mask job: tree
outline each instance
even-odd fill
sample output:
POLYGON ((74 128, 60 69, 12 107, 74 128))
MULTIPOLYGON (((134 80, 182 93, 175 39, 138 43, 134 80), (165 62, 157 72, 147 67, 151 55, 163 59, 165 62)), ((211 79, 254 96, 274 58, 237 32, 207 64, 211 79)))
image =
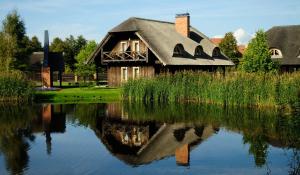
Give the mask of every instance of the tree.
POLYGON ((232 32, 227 32, 229 33, 226 33, 224 38, 219 45, 220 48, 223 53, 230 58, 237 58, 239 57, 239 53, 237 43, 237 41, 232 32))
POLYGON ((86 44, 88 42, 82 37, 84 36, 79 36, 76 40, 71 34, 70 37, 65 39, 64 44, 65 44, 64 51, 64 57, 66 65, 73 71, 75 70, 75 67, 76 61, 75 57, 86 44))
POLYGON ((79 53, 76 57, 76 59, 77 63, 75 64, 76 68, 75 72, 76 74, 84 77, 84 82, 86 78, 86 77, 90 76, 94 74, 96 70, 95 64, 86 64, 86 62, 87 60, 94 51, 96 49, 97 45, 95 41, 90 41, 86 46, 81 49, 79 53))
MULTIPOLYGON (((30 52, 30 49, 28 49, 29 42, 30 42, 29 38, 25 35, 26 33, 24 21, 20 19, 20 15, 18 14, 16 10, 14 10, 6 16, 2 23, 2 30, 4 34, 6 39, 9 39, 9 42, 14 41, 15 43, 16 44, 9 43, 10 46, 14 46, 12 54, 11 56, 13 59, 12 58, 13 67, 17 69, 24 70, 26 69, 28 64, 30 52)), ((2 53, 2 55, 6 55, 4 54, 2 53)))
POLYGON ((260 30, 256 32, 256 37, 251 40, 245 53, 242 60, 241 70, 245 71, 246 72, 263 72, 276 71, 278 68, 278 64, 274 62, 271 60, 271 56, 269 52, 269 48, 265 32, 262 30, 260 30))
POLYGON ((50 46, 50 51, 53 52, 64 52, 65 48, 65 46, 64 41, 57 37, 55 38, 54 38, 50 46))
POLYGON ((31 39, 30 43, 30 47, 29 45, 31 51, 34 52, 43 51, 43 49, 41 43, 36 36, 33 36, 31 39))
POLYGON ((17 46, 16 45, 16 40, 12 37, 11 36, 6 34, 2 32, 0 32, 0 71, 9 71, 10 68, 13 61, 17 46))

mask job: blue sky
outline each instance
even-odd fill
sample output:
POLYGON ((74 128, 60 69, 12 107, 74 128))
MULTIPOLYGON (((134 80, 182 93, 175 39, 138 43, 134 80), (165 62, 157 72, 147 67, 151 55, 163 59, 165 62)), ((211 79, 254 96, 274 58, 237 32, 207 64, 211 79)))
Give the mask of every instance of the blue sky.
POLYGON ((89 0, 85 1, 81 0, 0 0, 0 19, 2 21, 7 13, 13 9, 17 9, 25 22, 27 30, 29 36, 37 35, 41 40, 43 35, 43 30, 48 29, 50 34, 50 39, 57 36, 63 38, 72 35, 77 36, 82 34, 86 38, 90 40, 93 39, 99 43, 107 31, 124 20, 131 16, 169 21, 174 21, 175 14, 189 12, 191 16, 191 24, 209 37, 220 36, 229 31, 236 32, 239 42, 243 42, 248 39, 259 29, 267 30, 273 26, 282 25, 289 25, 300 24, 300 0, 162 0, 158 1, 150 0, 141 0, 137 1, 129 0, 89 0))

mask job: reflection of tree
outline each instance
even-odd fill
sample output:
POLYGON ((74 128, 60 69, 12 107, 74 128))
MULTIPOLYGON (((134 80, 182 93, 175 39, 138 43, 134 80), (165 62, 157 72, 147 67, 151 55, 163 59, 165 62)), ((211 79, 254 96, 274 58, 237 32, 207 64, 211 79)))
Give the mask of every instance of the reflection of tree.
POLYGON ((3 152, 6 162, 6 166, 9 171, 13 174, 23 174, 23 170, 27 167, 29 159, 27 152, 29 148, 29 145, 27 141, 24 137, 22 133, 19 133, 14 135, 6 137, 5 136, 1 136, 0 141, 0 151, 3 152))
POLYGON ((33 111, 30 108, 22 106, 0 106, 0 150, 5 158, 6 162, 6 166, 7 170, 11 172, 11 174, 23 174, 24 169, 28 166, 29 158, 27 151, 29 150, 29 146, 28 141, 33 141, 34 137, 32 134, 30 126, 31 120, 35 115, 33 111))
MULTIPOLYGON (((75 106, 74 115, 75 113, 74 118, 78 124, 83 126, 88 127, 95 128, 99 117, 103 117, 105 114, 105 104, 81 104, 75 106)), ((74 120, 73 122, 75 122, 74 120)))
POLYGON ((244 135, 244 143, 248 143, 250 144, 249 153, 252 154, 253 154, 255 161, 256 166, 261 167, 264 165, 265 165, 267 157, 268 144, 266 141, 266 137, 262 134, 261 134, 254 136, 248 135, 244 135))
POLYGON ((299 175, 300 173, 300 151, 295 149, 293 149, 293 152, 290 163, 289 164, 290 169, 289 171, 289 175, 299 175))

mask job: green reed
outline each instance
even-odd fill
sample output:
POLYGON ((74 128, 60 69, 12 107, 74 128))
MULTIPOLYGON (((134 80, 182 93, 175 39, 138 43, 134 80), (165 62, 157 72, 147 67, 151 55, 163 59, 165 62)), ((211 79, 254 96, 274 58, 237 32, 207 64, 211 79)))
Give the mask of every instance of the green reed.
POLYGON ((266 73, 251 73, 233 72, 227 73, 225 77, 222 74, 218 73, 192 72, 186 71, 173 74, 162 74, 153 78, 143 78, 136 80, 130 80, 125 84, 123 86, 123 97, 132 101, 143 101, 148 102, 152 101, 161 102, 176 102, 187 101, 200 102, 215 103, 229 105, 256 106, 278 106, 291 105, 299 100, 300 80, 300 73, 287 73, 279 75, 280 74, 266 73))
POLYGON ((12 72, 1 72, 0 75, 0 102, 26 102, 30 101, 33 93, 33 88, 32 84, 26 77, 22 72, 14 71, 12 72))

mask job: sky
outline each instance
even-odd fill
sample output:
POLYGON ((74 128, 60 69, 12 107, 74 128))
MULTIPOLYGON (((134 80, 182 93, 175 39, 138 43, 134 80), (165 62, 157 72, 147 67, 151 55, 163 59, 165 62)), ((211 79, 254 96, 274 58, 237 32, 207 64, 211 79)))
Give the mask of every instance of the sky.
POLYGON ((222 37, 227 32, 233 32, 239 43, 245 44, 253 37, 255 32, 260 29, 267 30, 274 26, 283 25, 295 25, 300 24, 300 0, 161 0, 157 1, 153 0, 140 0, 136 1, 132 0, 58 0, 0 0, 0 20, 2 21, 8 13, 14 9, 18 11, 25 23, 27 34, 31 37, 35 35, 39 37, 40 41, 43 41, 43 31, 47 29, 49 32, 51 41, 55 37, 65 38, 71 35, 75 36, 82 35, 89 40, 94 40, 99 43, 109 30, 123 21, 130 17, 137 17, 174 22, 175 18, 175 14, 190 12, 191 25, 196 28, 209 37, 222 37))

